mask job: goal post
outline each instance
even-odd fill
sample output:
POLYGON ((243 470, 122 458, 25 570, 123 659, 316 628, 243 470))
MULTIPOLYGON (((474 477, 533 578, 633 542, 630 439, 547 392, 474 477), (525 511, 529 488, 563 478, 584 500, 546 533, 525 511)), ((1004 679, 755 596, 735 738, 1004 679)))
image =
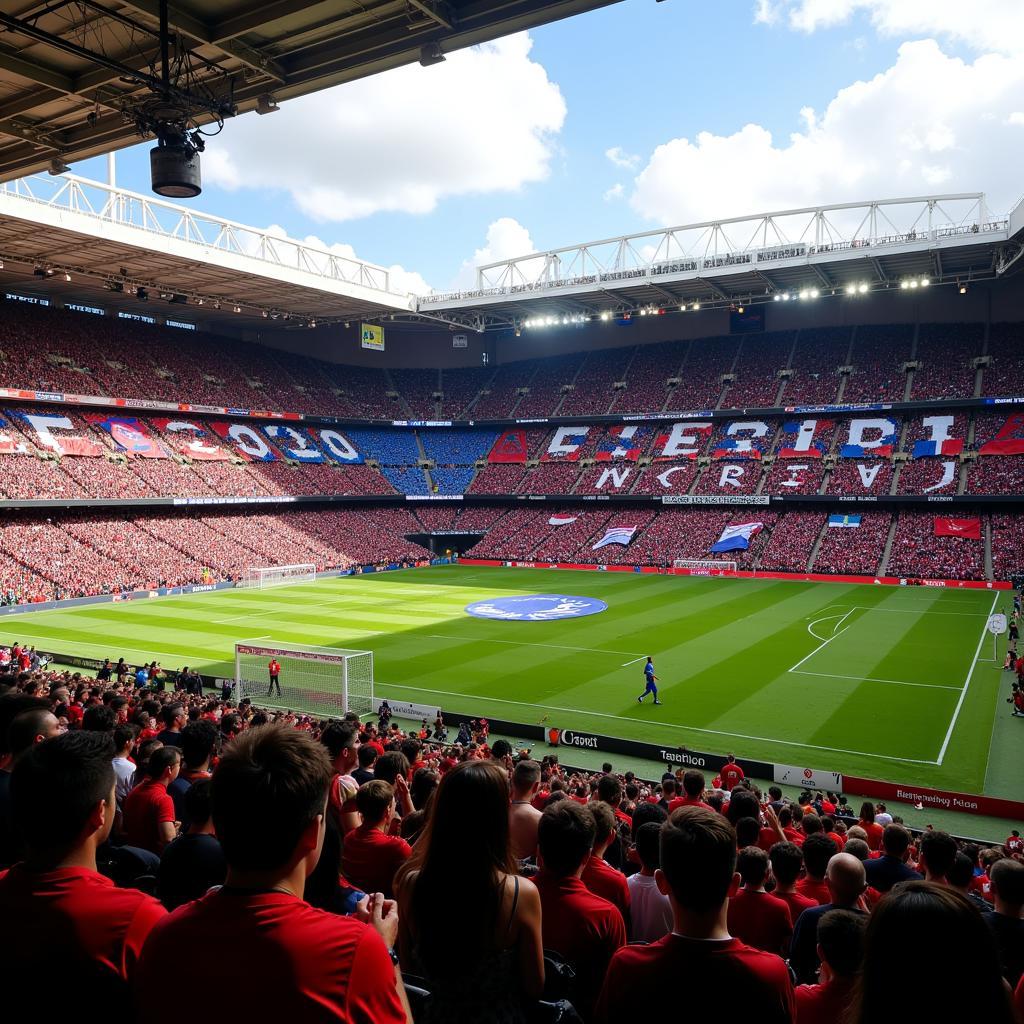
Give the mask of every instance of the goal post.
POLYGON ((268 642, 260 644, 235 643, 234 695, 236 700, 248 698, 255 704, 270 707, 284 707, 323 716, 341 716, 351 711, 363 717, 373 712, 374 681, 372 652, 293 644, 268 642), (279 666, 276 683, 272 681, 270 668, 274 662, 279 666))
POLYGON ((710 560, 674 559, 673 564, 673 569, 687 571, 691 574, 702 575, 719 575, 728 572, 736 572, 738 563, 736 561, 710 560))
POLYGON ((316 566, 312 563, 302 563, 293 565, 258 567, 248 567, 238 582, 238 587, 261 589, 274 586, 316 581, 316 566))

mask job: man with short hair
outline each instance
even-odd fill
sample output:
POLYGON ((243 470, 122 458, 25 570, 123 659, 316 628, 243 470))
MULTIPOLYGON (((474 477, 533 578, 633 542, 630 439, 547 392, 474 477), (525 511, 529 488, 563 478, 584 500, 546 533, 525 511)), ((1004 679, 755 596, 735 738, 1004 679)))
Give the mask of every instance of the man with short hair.
POLYGON ((154 925, 166 914, 153 898, 133 889, 122 889, 97 872, 96 851, 107 839, 113 826, 116 803, 111 741, 106 734, 73 731, 34 745, 20 758, 11 776, 12 815, 26 843, 27 857, 0 877, 0 924, 7 938, 0 962, 0 982, 5 1020, 46 1021, 64 1017, 63 1008, 49 1000, 57 971, 66 991, 75 993, 79 1010, 87 1015, 118 1020, 130 1019, 132 983, 141 949, 154 925))
POLYGON ((757 949, 783 956, 787 955, 793 928, 791 914, 787 903, 766 892, 765 883, 770 877, 769 856, 755 845, 739 850, 736 867, 743 883, 742 887, 729 901, 727 919, 729 932, 741 941, 757 949))
POLYGON ((116 789, 117 806, 119 810, 123 807, 123 802, 132 788, 137 767, 130 757, 137 733, 137 727, 130 725, 120 725, 114 729, 113 740, 115 754, 111 762, 117 778, 116 789))
POLYGON ((720 775, 722 782, 722 788, 727 792, 731 792, 738 784, 744 780, 745 774, 743 768, 737 763, 733 754, 729 753, 726 757, 726 761, 720 770, 720 775))
POLYGON ((670 898, 675 926, 670 934, 648 946, 629 946, 616 952, 609 967, 595 1016, 601 1024, 619 1024, 623 1021, 659 1021, 677 1013, 683 999, 687 1020, 752 1020, 762 1024, 781 1024, 792 1021, 794 1002, 788 970, 780 957, 750 948, 729 934, 727 923, 728 900, 740 881, 735 873, 736 839, 732 826, 723 816, 702 808, 688 807, 675 810, 661 830, 661 866, 655 875, 659 889, 670 898))
POLYGON ((798 986, 795 992, 797 1024, 830 1024, 843 1019, 854 998, 854 987, 863 962, 866 916, 847 910, 836 909, 823 915, 817 927, 817 949, 821 964, 819 983, 798 986))
POLYGON ((709 805, 703 800, 706 782, 704 774, 698 770, 690 769, 683 774, 682 783, 682 794, 670 801, 667 809, 670 814, 680 807, 687 806, 696 806, 710 809, 709 805))
POLYGON ((791 946, 790 965, 796 973, 799 981, 804 984, 811 984, 815 982, 820 962, 817 951, 817 928, 824 915, 832 910, 843 909, 867 916, 862 904, 862 897, 866 887, 864 864, 850 853, 836 853, 829 862, 827 869, 827 882, 831 895, 830 902, 804 911, 796 922, 791 946))
POLYGON ((172 703, 163 708, 160 715, 165 727, 156 737, 166 746, 180 747, 182 742, 181 733, 187 722, 187 714, 182 703, 172 703))
POLYGON ((361 743, 357 751, 358 766, 352 772, 352 776, 358 786, 362 786, 374 778, 373 766, 379 754, 373 742, 361 743))
POLYGON ((123 826, 127 843, 159 855, 175 838, 177 829, 175 812, 173 800, 167 791, 169 786, 179 775, 181 758, 179 749, 174 746, 164 746, 153 751, 146 766, 145 779, 127 795, 122 808, 123 826))
POLYGON ((673 924, 671 905, 667 896, 659 890, 654 875, 660 864, 660 841, 661 821, 646 821, 634 831, 635 851, 642 869, 628 878, 630 905, 629 938, 635 942, 655 942, 670 932, 673 924))
POLYGON ((509 812, 510 843, 513 857, 520 862, 531 861, 536 857, 537 845, 537 836, 541 812, 533 806, 533 801, 539 791, 541 779, 541 767, 536 761, 530 760, 518 761, 513 770, 511 780, 511 798, 509 812))
POLYGON ((903 825, 891 823, 885 826, 882 837, 882 856, 865 862, 865 870, 868 884, 881 893, 886 893, 898 882, 922 879, 922 875, 907 864, 906 859, 911 840, 910 832, 903 825))
POLYGON ((326 748, 334 769, 329 796, 329 811, 343 836, 359 825, 358 812, 354 798, 359 785, 351 774, 358 764, 358 728, 350 722, 330 722, 321 734, 321 742, 326 748))
POLYGON ((588 805, 593 815, 596 829, 593 849, 581 876, 581 880, 590 891, 614 904, 619 910, 628 926, 630 901, 629 888, 624 874, 612 867, 602 858, 616 835, 616 818, 610 806, 599 799, 588 805))
POLYGON ((794 925, 804 910, 818 905, 816 900, 801 894, 795 889, 803 863, 803 857, 800 847, 793 843, 786 841, 776 843, 771 846, 769 855, 772 871, 776 884, 773 895, 787 904, 790 910, 791 918, 794 925))
POLYGON ((919 842, 919 858, 918 867, 924 875, 925 880, 939 884, 946 884, 946 873, 952 865, 958 849, 956 842, 947 832, 936 830, 928 830, 923 833, 919 842))
POLYGON ((212 778, 210 764, 219 746, 220 736, 217 726, 209 720, 198 720, 187 724, 181 731, 181 742, 182 766, 178 776, 168 787, 168 791, 174 803, 176 818, 187 825, 189 820, 185 810, 185 796, 192 785, 212 778))
POLYGON ((621 912, 613 904, 588 890, 580 878, 591 855, 597 830, 592 810, 568 799, 547 806, 539 822, 538 841, 541 871, 535 879, 542 903, 542 935, 544 948, 556 952, 572 965, 576 973, 571 995, 572 1002, 585 1020, 590 1020, 597 994, 613 953, 626 943, 626 929, 621 912))
POLYGON ((813 899, 821 906, 831 902, 831 894, 826 879, 826 871, 831 858, 839 851, 833 840, 820 833, 815 833, 807 837, 801 848, 804 859, 805 877, 796 883, 796 891, 801 895, 813 899))
POLYGON ((342 849, 342 873, 352 886, 366 893, 382 892, 389 900, 392 896, 394 876, 403 863, 411 856, 412 850, 406 840, 389 834, 391 822, 395 815, 395 798, 393 786, 381 780, 374 780, 359 789, 354 799, 363 823, 345 836, 342 849))
POLYGON ((1021 916, 1024 909, 1024 864, 1005 857, 992 865, 991 878, 994 909, 982 915, 996 939, 1003 974, 1011 988, 1015 988, 1024 973, 1024 921, 1021 916))
POLYGON ((216 956, 191 957, 187 969, 189 990, 202 995, 188 1006, 189 1024, 223 1024, 224 1020, 343 1021, 355 1024, 410 1024, 411 1018, 397 962, 389 954, 397 937, 397 910, 378 894, 370 897, 369 909, 357 919, 313 909, 302 898, 307 879, 316 866, 323 844, 327 798, 332 769, 325 750, 304 732, 285 725, 265 725, 241 733, 225 751, 212 780, 213 822, 229 868, 225 885, 176 910, 151 935, 139 964, 138 998, 146 1024, 180 1024, 181 1000, 168 997, 168 966, 181 963, 182 950, 216 949, 216 956), (256 970, 259 983, 240 983, 256 970))
POLYGON ((223 884, 227 868, 223 852, 214 832, 209 781, 197 781, 184 793, 183 810, 189 824, 187 830, 172 842, 163 853, 158 872, 158 893, 161 901, 169 911, 202 896, 213 886, 223 884))

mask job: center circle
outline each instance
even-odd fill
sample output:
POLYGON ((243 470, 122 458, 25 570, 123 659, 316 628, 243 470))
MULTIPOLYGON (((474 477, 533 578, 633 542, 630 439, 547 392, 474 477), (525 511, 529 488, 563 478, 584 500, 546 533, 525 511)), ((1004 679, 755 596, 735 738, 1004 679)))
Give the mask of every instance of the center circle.
POLYGON ((547 621, 588 616, 607 610, 607 604, 600 600, 584 596, 570 595, 535 594, 488 599, 474 602, 465 607, 465 611, 472 617, 509 621, 547 621))

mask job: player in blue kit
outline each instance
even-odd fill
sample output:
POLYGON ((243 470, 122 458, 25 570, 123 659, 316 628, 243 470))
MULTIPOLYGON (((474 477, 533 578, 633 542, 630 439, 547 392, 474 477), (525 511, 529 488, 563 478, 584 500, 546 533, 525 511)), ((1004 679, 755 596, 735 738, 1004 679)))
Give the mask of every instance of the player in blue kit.
POLYGON ((658 705, 662 703, 658 698, 658 692, 656 684, 658 677, 655 675, 652 658, 648 655, 644 670, 644 674, 646 686, 644 693, 638 697, 638 703, 643 703, 644 698, 649 692, 654 696, 653 704, 658 705))

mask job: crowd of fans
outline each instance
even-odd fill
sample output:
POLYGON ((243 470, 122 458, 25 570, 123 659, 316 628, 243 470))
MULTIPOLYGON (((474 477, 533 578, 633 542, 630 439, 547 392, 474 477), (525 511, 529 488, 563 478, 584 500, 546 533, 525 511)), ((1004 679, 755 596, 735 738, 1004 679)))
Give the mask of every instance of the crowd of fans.
POLYGON ((765 408, 778 406, 779 395, 783 382, 778 376, 778 371, 790 365, 796 331, 768 332, 766 334, 746 338, 734 371, 734 379, 729 383, 721 404, 721 408, 765 408))
POLYGON ((892 515, 888 512, 860 512, 860 526, 856 528, 835 527, 827 529, 809 570, 818 573, 872 575, 879 572, 892 522, 892 515))
POLYGON ((932 513, 901 511, 898 516, 892 548, 888 562, 889 575, 905 577, 931 577, 939 574, 943 577, 957 579, 978 579, 984 576, 985 541, 956 536, 934 536, 934 517, 932 513))
POLYGON ((1024 839, 1013 829, 1002 843, 980 846, 931 828, 913 832, 883 805, 864 802, 856 811, 841 794, 805 791, 792 800, 774 785, 763 793, 731 755, 713 780, 696 770, 666 771, 658 782, 612 771, 582 772, 489 738, 486 721, 463 723, 453 745, 442 717, 406 733, 382 710, 376 726, 353 714, 335 722, 205 695, 188 669, 174 675, 107 662, 95 679, 40 669, 0 675, 0 920, 11 940, 0 963, 5 1010, 12 1019, 57 1020, 67 1007, 45 995, 56 971, 80 1010, 124 1021, 178 1021, 183 1002, 169 996, 170 972, 181 964, 190 1019, 202 1024, 235 1015, 256 1019, 339 1020, 362 1024, 517 1024, 657 1020, 685 1012, 724 1021, 867 1022, 914 1017, 1013 1024, 1024 1010, 1024 839))
POLYGON ((844 403, 898 402, 904 400, 907 386, 907 376, 903 366, 911 360, 914 330, 911 325, 861 325, 856 330, 850 354, 851 373, 847 375, 841 398, 844 403))

